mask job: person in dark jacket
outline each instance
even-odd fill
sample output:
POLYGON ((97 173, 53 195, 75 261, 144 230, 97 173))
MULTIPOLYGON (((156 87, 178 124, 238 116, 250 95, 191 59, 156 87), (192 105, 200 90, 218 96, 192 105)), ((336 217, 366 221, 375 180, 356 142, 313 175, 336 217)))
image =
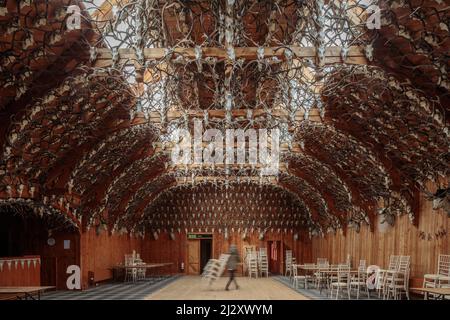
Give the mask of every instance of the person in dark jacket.
POLYGON ((229 273, 229 280, 226 286, 225 290, 229 290, 229 287, 232 281, 235 283, 236 289, 240 289, 235 278, 235 273, 237 268, 237 264, 240 262, 240 258, 236 245, 231 245, 230 248, 230 253, 229 251, 230 256, 228 262, 227 261, 227 266, 229 273))

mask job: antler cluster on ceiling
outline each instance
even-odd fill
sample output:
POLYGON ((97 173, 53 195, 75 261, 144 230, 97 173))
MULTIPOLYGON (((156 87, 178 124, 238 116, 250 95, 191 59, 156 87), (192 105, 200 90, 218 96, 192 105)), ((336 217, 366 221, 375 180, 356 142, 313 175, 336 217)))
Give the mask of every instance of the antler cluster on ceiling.
MULTIPOLYGON (((106 225, 112 230, 186 229, 198 226, 179 205, 165 205, 177 191, 192 188, 217 189, 259 186, 264 194, 280 189, 298 198, 286 207, 296 206, 294 217, 285 212, 282 205, 273 215, 280 226, 302 226, 315 234, 368 223, 373 226, 375 216, 380 213, 389 218, 408 213, 413 221, 417 212, 417 193, 430 180, 441 186, 447 184, 449 159, 448 146, 448 65, 446 55, 450 46, 448 31, 449 9, 441 1, 431 0, 417 4, 413 0, 379 1, 383 11, 382 30, 370 31, 365 26, 365 1, 250 1, 234 0, 194 1, 110 0, 100 4, 96 1, 7 1, 0 9, 1 74, 0 91, 1 131, 0 138, 3 148, 0 165, 0 197, 10 202, 25 199, 60 211, 77 225, 106 225), (170 165, 171 135, 178 128, 192 129, 191 123, 194 118, 202 119, 204 128, 279 128, 282 132, 280 176, 263 178, 251 167, 179 167, 170 165), (67 30, 68 5, 80 5, 83 14, 81 29, 67 30), (174 207, 181 220, 170 217, 163 207, 174 207)), ((251 222, 236 215, 234 229, 249 230, 251 222)), ((255 213, 256 224, 263 228, 265 219, 270 222, 275 205, 261 218, 255 213)), ((204 212, 213 222, 214 211, 204 212)), ((242 212, 227 204, 235 214, 242 212)))

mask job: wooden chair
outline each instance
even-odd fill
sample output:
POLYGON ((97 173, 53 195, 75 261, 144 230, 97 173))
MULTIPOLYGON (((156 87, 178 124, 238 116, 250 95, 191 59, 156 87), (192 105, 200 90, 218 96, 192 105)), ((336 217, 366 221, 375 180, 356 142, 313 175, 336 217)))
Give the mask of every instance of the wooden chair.
POLYGON ((400 256, 395 255, 391 255, 389 260, 389 264, 387 269, 385 270, 380 270, 378 273, 378 281, 377 279, 378 287, 377 285, 378 297, 380 298, 385 295, 385 287, 387 279, 388 272, 391 271, 395 271, 399 268, 398 267, 400 256))
POLYGON ((286 250, 285 255, 285 276, 287 276, 289 272, 289 276, 290 278, 292 275, 292 250, 286 250))
POLYGON ((292 267, 292 277, 293 285, 295 289, 299 289, 298 288, 299 283, 302 283, 304 288, 304 289, 308 289, 308 280, 312 279, 310 278, 312 277, 307 274, 303 275, 298 275, 298 268, 296 264, 293 264, 292 267))
POLYGON ((366 262, 366 260, 359 260, 359 263, 358 270, 361 269, 367 269, 366 262))
POLYGON ((269 271, 268 262, 267 249, 265 248, 260 248, 259 253, 259 267, 260 275, 262 278, 263 274, 265 274, 267 278, 268 276, 269 271))
POLYGON ((337 282, 338 280, 338 274, 339 266, 341 265, 330 265, 328 269, 329 271, 329 272, 326 277, 324 275, 326 282, 327 280, 327 288, 330 289, 331 287, 331 283, 333 282, 337 282))
MULTIPOLYGON (((129 281, 134 282, 137 280, 137 268, 125 268, 125 276, 124 281, 127 282, 129 281)), ((131 255, 127 254, 126 256, 125 254, 125 267, 134 266, 135 266, 135 264, 133 255, 131 255)))
POLYGON ((258 261, 256 252, 252 252, 247 255, 247 258, 248 274, 251 279, 254 275, 256 279, 257 277, 258 279, 258 261))
MULTIPOLYGON (((145 280, 146 276, 147 269, 145 268, 137 268, 136 271, 136 279, 139 280, 145 280)), ((140 262, 136 264, 139 266, 140 265, 145 265, 145 263, 141 262, 140 262)))
POLYGON ((333 293, 335 288, 336 290, 336 295, 335 299, 339 299, 339 293, 343 291, 344 290, 346 290, 348 295, 348 299, 350 299, 350 268, 348 265, 344 264, 338 266, 337 277, 337 281, 334 281, 330 283, 330 298, 333 298, 333 293))
POLYGON ((318 269, 317 270, 314 274, 314 283, 316 288, 320 290, 321 288, 325 287, 329 288, 329 286, 328 279, 329 281, 328 273, 327 273, 330 269, 330 267, 327 260, 323 261, 321 261, 322 263, 317 265, 318 269))
POLYGON ((438 269, 436 274, 425 274, 424 277, 423 287, 425 288, 427 287, 436 288, 441 287, 445 287, 450 285, 450 255, 446 255, 440 254, 438 260, 438 269))
POLYGON ((365 260, 363 260, 364 262, 362 265, 360 260, 360 266, 358 267, 358 271, 357 275, 353 276, 351 281, 350 284, 350 291, 354 288, 356 288, 356 296, 358 300, 359 298, 361 288, 365 288, 365 290, 367 294, 367 297, 369 300, 370 296, 367 284, 367 270, 365 266, 365 260))
POLYGON ((389 299, 392 296, 394 300, 401 299, 403 292, 409 301, 409 285, 410 263, 410 256, 400 256, 397 268, 397 270, 387 271, 386 278, 384 297, 385 299, 389 299))

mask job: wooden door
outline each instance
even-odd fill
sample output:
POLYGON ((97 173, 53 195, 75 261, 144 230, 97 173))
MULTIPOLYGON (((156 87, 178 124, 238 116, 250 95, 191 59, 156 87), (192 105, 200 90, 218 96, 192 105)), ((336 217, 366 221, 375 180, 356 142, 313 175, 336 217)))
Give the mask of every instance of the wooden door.
POLYGON ((200 241, 198 240, 189 240, 187 241, 188 245, 188 249, 187 252, 188 256, 187 267, 187 273, 189 274, 193 274, 197 275, 200 274, 200 241))
POLYGON ((275 274, 280 274, 281 272, 281 263, 282 265, 281 256, 281 241, 268 241, 267 243, 268 247, 269 265, 269 269, 270 273, 275 274))
POLYGON ((43 256, 45 257, 41 257, 41 285, 44 286, 57 286, 57 258, 55 257, 51 257, 43 256))

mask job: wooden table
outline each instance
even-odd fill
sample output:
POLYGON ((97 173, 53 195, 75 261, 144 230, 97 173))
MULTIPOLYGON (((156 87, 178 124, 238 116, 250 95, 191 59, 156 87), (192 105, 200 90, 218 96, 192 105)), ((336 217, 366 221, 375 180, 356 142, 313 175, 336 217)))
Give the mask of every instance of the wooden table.
POLYGON ((144 263, 146 264, 141 264, 133 266, 118 265, 113 267, 114 270, 114 268, 117 269, 149 269, 153 268, 166 266, 171 265, 173 265, 173 263, 144 263))
POLYGON ((173 265, 173 263, 144 263, 146 264, 141 264, 133 266, 117 265, 110 268, 109 269, 113 271, 113 279, 116 280, 117 280, 118 276, 117 275, 117 270, 137 269, 149 269, 173 265))
MULTIPOLYGON (((328 282, 328 278, 339 273, 358 274, 358 270, 342 270, 340 271, 336 269, 331 269, 330 267, 326 267, 315 265, 297 265, 297 268, 305 271, 305 273, 308 271, 313 271, 319 273, 320 273, 324 276, 323 279, 327 282, 328 282)), ((325 284, 323 281, 319 281, 319 293, 321 294, 325 284)))
POLYGON ((2 295, 4 299, 12 300, 14 295, 16 299, 20 300, 25 299, 23 300, 29 299, 36 300, 34 296, 37 296, 37 300, 40 300, 41 294, 46 291, 57 289, 53 286, 39 286, 37 287, 0 287, 0 300, 2 295))
POLYGON ((443 300, 446 295, 450 296, 450 288, 410 288, 410 291, 414 291, 424 293, 425 297, 425 300, 428 300, 428 294, 434 294, 438 296, 438 299, 442 299, 443 300))

